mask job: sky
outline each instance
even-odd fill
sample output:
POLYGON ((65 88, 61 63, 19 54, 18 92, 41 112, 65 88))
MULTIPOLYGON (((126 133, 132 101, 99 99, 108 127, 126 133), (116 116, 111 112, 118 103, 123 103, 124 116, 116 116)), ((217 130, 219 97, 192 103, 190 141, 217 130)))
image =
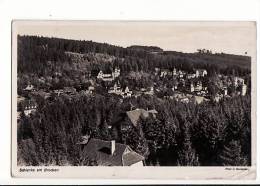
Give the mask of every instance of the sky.
POLYGON ((203 48, 211 50, 214 52, 221 52, 242 55, 254 56, 256 52, 256 26, 255 22, 171 22, 160 22, 120 21, 48 21, 15 21, 13 25, 13 30, 20 35, 33 35, 64 38, 66 39, 87 40, 91 40, 97 42, 107 43, 125 47, 134 45, 157 46, 165 50, 171 50, 191 53, 203 48))

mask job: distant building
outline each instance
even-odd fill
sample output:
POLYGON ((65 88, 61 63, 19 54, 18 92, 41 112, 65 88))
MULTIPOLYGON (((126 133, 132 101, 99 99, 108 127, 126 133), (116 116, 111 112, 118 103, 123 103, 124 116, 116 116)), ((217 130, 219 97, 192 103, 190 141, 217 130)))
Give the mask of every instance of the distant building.
POLYGON ((178 75, 177 74, 177 72, 176 68, 174 68, 172 74, 174 76, 178 75))
POLYGON ((179 77, 179 78, 183 78, 185 74, 186 73, 180 70, 178 71, 179 77))
POLYGON ((150 110, 146 110, 137 108, 137 109, 129 111, 126 112, 126 114, 129 120, 130 120, 134 127, 137 127, 138 123, 138 120, 141 118, 145 119, 146 118, 150 116, 150 115, 155 118, 158 113, 155 109, 150 110))
POLYGON ((185 103, 189 103, 190 99, 189 101, 189 98, 185 97, 183 98, 182 99, 181 97, 180 102, 185 103))
POLYGON ((93 92, 95 89, 95 87, 93 86, 89 86, 87 90, 84 92, 87 94, 93 94, 93 92))
POLYGON ((149 87, 151 88, 147 88, 149 89, 145 91, 144 94, 151 95, 155 94, 154 93, 154 88, 153 87, 149 87))
POLYGON ((187 79, 191 79, 196 78, 196 74, 187 74, 187 79))
POLYGON ((244 79, 239 77, 234 77, 233 82, 236 88, 237 87, 240 85, 244 85, 244 79))
POLYGON ((112 75, 113 74, 106 74, 102 72, 104 71, 99 71, 98 76, 97 74, 97 79, 100 79, 104 81, 113 81, 114 79, 112 75))
POLYGON ((223 97, 223 94, 216 94, 214 98, 214 101, 218 103, 222 98, 223 100, 224 95, 223 97))
POLYGON ((64 87, 63 90, 64 93, 70 95, 75 95, 77 92, 75 88, 73 87, 64 87))
POLYGON ((122 90, 119 83, 115 83, 113 87, 111 87, 108 91, 109 94, 114 94, 121 95, 122 94, 122 90))
POLYGON ((114 71, 113 70, 112 75, 114 79, 120 76, 120 69, 116 67, 114 71))
POLYGON ((244 96, 246 95, 247 91, 247 85, 245 84, 242 85, 241 95, 244 96))
POLYGON ((25 100, 24 107, 24 113, 27 117, 28 116, 36 111, 37 107, 37 106, 36 102, 35 102, 31 100, 27 100, 26 102, 25 100))
POLYGON ((59 90, 54 90, 53 93, 54 93, 58 96, 59 96, 64 93, 63 89, 57 89, 59 90))
POLYGON ((112 81, 116 78, 120 76, 120 70, 119 68, 115 68, 115 70, 113 72, 109 73, 103 73, 103 71, 99 71, 98 76, 97 74, 97 79, 100 79, 104 81, 112 81))
POLYGON ((203 88, 202 86, 202 82, 198 81, 200 82, 197 82, 196 87, 195 85, 194 91, 198 92, 202 90, 203 88))
POLYGON ((160 71, 160 68, 155 68, 155 75, 158 75, 160 71))
POLYGON ((124 91, 123 91, 121 95, 122 95, 123 98, 131 97, 132 95, 132 90, 131 92, 127 86, 124 91))
POLYGON ((160 76, 160 77, 164 77, 168 75, 169 74, 169 70, 167 69, 161 69, 160 76))
POLYGON ((195 90, 193 83, 191 83, 190 86, 190 92, 194 92, 195 90))
POLYGON ((35 91, 35 89, 33 85, 31 84, 29 84, 26 86, 27 87, 23 89, 26 91, 35 91))
POLYGON ((116 143, 115 140, 109 141, 102 140, 93 138, 92 138, 86 143, 88 144, 84 145, 82 156, 96 162, 98 166, 144 166, 143 162, 145 158, 141 155, 134 151, 127 145, 119 143, 116 143))
POLYGON ((195 75, 196 73, 196 77, 202 77, 207 76, 207 71, 204 69, 197 69, 195 75))

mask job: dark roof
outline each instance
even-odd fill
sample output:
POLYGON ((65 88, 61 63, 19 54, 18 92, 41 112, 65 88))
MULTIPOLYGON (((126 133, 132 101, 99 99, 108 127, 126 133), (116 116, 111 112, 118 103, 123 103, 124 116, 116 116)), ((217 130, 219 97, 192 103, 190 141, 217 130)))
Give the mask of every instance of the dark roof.
POLYGON ((110 69, 106 69, 102 71, 104 74, 112 74, 112 70, 110 69))
POLYGON ((115 143, 115 152, 111 155, 110 151, 111 149, 111 141, 107 141, 91 138, 93 139, 90 139, 86 146, 84 148, 83 152, 83 156, 87 156, 90 160, 94 160, 97 161, 97 164, 103 166, 129 166, 140 161, 144 160, 144 157, 135 152, 127 145, 122 144, 118 143, 115 143))
POLYGON ((98 69, 94 69, 92 70, 91 71, 91 75, 93 76, 97 76, 100 70, 98 69))

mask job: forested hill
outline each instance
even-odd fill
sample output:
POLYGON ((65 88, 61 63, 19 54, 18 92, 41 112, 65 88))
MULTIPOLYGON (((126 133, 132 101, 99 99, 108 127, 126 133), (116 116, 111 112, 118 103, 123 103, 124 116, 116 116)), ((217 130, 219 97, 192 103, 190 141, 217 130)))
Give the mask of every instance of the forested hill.
POLYGON ((175 67, 189 71, 195 68, 205 68, 210 72, 214 71, 223 73, 224 74, 236 74, 241 75, 248 74, 250 71, 251 58, 247 56, 242 56, 226 54, 215 54, 202 52, 192 53, 185 53, 170 51, 163 51, 158 47, 133 46, 125 48, 104 43, 99 43, 91 41, 68 40, 68 39, 53 38, 33 36, 18 36, 18 73, 32 73, 40 75, 44 75, 49 74, 65 65, 70 65, 72 60, 71 56, 67 55, 68 52, 78 53, 80 55, 84 54, 85 59, 86 57, 85 63, 89 63, 87 70, 99 69, 117 66, 124 72, 133 71, 154 71, 155 67, 171 69, 175 67), (101 59, 93 65, 89 54, 98 54, 96 53, 106 55, 112 57, 111 65, 104 65, 101 59))

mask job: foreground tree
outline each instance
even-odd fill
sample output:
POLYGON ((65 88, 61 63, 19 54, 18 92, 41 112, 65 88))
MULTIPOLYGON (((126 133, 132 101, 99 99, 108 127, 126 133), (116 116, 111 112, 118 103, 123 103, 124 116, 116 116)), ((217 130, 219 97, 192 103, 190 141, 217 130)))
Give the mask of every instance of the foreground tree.
POLYGON ((178 153, 177 165, 180 166, 197 166, 201 165, 199 163, 198 156, 195 151, 192 147, 192 144, 190 140, 190 133, 189 129, 190 123, 188 122, 186 122, 183 127, 183 142, 181 145, 180 151, 178 153))
POLYGON ((239 142, 240 141, 231 140, 228 144, 224 146, 223 150, 219 156, 219 160, 222 165, 225 166, 244 166, 248 165, 248 161, 242 154, 241 150, 241 146, 239 142))

